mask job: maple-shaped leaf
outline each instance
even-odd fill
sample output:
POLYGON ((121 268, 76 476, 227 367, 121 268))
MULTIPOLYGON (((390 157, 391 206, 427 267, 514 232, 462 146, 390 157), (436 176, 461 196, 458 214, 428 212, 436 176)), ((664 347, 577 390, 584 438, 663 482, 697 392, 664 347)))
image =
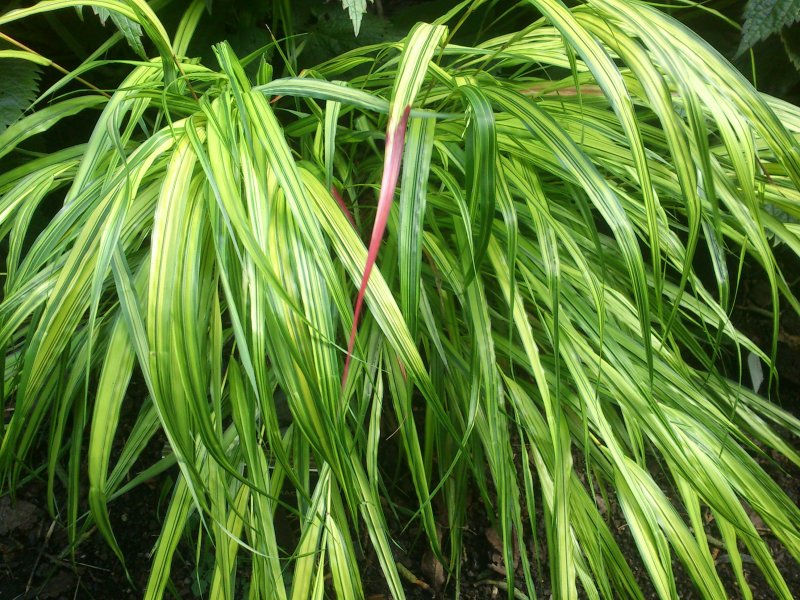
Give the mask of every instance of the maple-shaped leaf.
POLYGON ((367 4, 366 0, 342 0, 342 7, 347 10, 353 26, 355 36, 358 36, 362 20, 362 16, 366 13, 366 8, 367 4))
POLYGON ((742 36, 737 54, 740 55, 758 42, 763 40, 800 20, 800 0, 748 0, 744 13, 745 20, 742 31, 742 36))
POLYGON ((118 30, 123 34, 131 48, 142 58, 146 58, 146 56, 141 39, 143 34, 140 24, 120 14, 105 8, 92 6, 92 10, 98 17, 104 26, 109 17, 118 30))

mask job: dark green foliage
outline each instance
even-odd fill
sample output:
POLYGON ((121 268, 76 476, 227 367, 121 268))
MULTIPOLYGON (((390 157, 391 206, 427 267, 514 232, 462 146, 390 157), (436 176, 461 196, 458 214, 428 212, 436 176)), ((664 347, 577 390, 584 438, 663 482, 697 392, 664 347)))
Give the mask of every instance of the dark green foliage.
POLYGON ((303 21, 297 24, 309 33, 303 36, 301 60, 303 66, 312 66, 330 58, 358 47, 400 39, 405 35, 402 29, 392 27, 389 21, 369 13, 363 15, 359 34, 357 38, 353 35, 353 26, 347 14, 334 5, 311 6, 303 21))
POLYGON ((800 70, 800 23, 795 23, 795 24, 782 30, 781 36, 787 55, 794 65, 796 69, 800 70))
POLYGON ((742 53, 758 42, 780 32, 800 19, 800 0, 749 0, 746 6, 744 14, 745 19, 738 54, 742 53))
POLYGON ((3 60, 0 69, 0 134, 4 131, 20 117, 36 98, 40 73, 40 67, 34 63, 26 60, 3 60))

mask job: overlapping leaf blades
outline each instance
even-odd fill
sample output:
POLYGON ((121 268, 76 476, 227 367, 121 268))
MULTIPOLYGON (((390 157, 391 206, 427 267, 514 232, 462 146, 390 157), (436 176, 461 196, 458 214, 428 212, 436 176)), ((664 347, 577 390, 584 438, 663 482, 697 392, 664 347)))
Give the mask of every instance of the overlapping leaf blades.
MULTIPOLYGON (((46 445, 52 507, 56 507, 55 474, 67 464, 69 518, 74 538, 94 523, 118 553, 107 510, 130 475, 133 485, 177 462, 180 474, 156 549, 147 597, 163 594, 174 549, 197 513, 215 563, 213 597, 242 595, 235 573, 251 568, 250 598, 362 597, 360 557, 373 551, 394 597, 404 596, 392 540, 412 518, 450 573, 457 590, 469 493, 483 499, 510 566, 520 554, 522 582, 509 567, 509 584, 536 596, 537 553, 545 550, 558 597, 642 597, 642 591, 599 505, 619 503, 655 590, 664 598, 677 596, 671 558, 678 558, 706 598, 725 597, 704 529, 703 512, 711 515, 746 596, 740 543, 781 598, 792 595, 744 507, 750 505, 794 557, 800 559, 800 513, 751 456, 754 441, 800 464, 800 456, 776 431, 800 432, 800 421, 720 375, 712 359, 721 343, 762 354, 728 322, 731 280, 724 257, 745 245, 766 270, 773 297, 799 308, 771 254, 770 237, 800 253, 800 231, 774 214, 800 218, 800 110, 758 95, 708 47, 655 10, 632 0, 600 0, 569 10, 553 0, 535 2, 548 19, 480 46, 437 48, 443 29, 422 25, 402 45, 365 48, 322 65, 306 77, 252 86, 229 46, 218 46, 219 71, 182 64, 193 92, 178 98, 171 73, 174 57, 162 28, 143 4, 95 3, 139 22, 158 47, 163 61, 140 63, 111 99, 88 95, 55 103, 15 123, 0 152, 10 156, 32 136, 81 111, 105 106, 88 144, 31 160, 0 174, 0 234, 9 239, 0 322, 6 415, 0 457, 4 482, 15 487, 34 446, 46 445), (363 279, 368 250, 329 189, 340 189, 358 224, 371 223, 385 163, 383 145, 369 142, 388 127, 390 134, 401 118, 409 118, 399 204, 384 216, 389 228, 364 294, 370 316, 363 321, 347 386, 340 388, 356 292, 363 279), (66 192, 63 206, 32 242, 26 239, 36 208, 66 192), (160 429, 172 452, 155 465, 140 464, 140 453, 160 429), (703 251, 713 256, 716 296, 690 266, 703 251), (139 416, 126 440, 116 430, 124 403, 139 403, 139 416), (80 515, 82 465, 88 472, 90 514, 80 515), (296 524, 289 538, 275 531, 279 513, 296 524), (134 372, 148 390, 145 398, 127 392, 134 372), (652 478, 658 468, 675 488, 668 497, 652 478), (538 514, 544 515, 547 540, 533 540, 538 514), (366 60, 378 62, 368 74, 352 71, 366 60), (400 489, 417 502, 396 500, 400 489), (394 452, 391 471, 380 463, 394 452), (689 367, 687 353, 706 370, 689 367)), ((59 0, 0 17, 0 23, 75 3, 59 0)), ((378 212, 392 200, 385 189, 378 212)))

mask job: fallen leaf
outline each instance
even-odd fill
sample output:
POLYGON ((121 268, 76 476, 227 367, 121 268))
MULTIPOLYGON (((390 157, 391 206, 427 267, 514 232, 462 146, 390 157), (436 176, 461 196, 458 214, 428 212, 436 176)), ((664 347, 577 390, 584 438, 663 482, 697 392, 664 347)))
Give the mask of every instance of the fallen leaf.
POLYGON ((502 541, 499 535, 494 528, 489 528, 485 529, 484 534, 491 547, 498 552, 502 553, 503 546, 502 545, 502 541))
POLYGON ((427 550, 424 554, 421 561, 421 570, 428 580, 432 588, 437 591, 441 590, 445 582, 445 572, 444 567, 431 550, 427 550))

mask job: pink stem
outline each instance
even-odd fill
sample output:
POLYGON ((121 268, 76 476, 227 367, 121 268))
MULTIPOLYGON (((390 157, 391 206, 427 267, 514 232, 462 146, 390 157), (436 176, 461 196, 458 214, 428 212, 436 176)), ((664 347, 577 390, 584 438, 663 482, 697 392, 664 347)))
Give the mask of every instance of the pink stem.
POLYGON ((394 128, 390 121, 387 131, 386 149, 383 174, 377 210, 369 247, 367 260, 364 269, 355 307, 353 322, 348 343, 348 347, 342 379, 342 389, 346 382, 355 342, 359 319, 367 286, 372 269, 375 264, 393 199, 399 173, 407 123, 411 107, 407 105, 398 124, 394 128))

